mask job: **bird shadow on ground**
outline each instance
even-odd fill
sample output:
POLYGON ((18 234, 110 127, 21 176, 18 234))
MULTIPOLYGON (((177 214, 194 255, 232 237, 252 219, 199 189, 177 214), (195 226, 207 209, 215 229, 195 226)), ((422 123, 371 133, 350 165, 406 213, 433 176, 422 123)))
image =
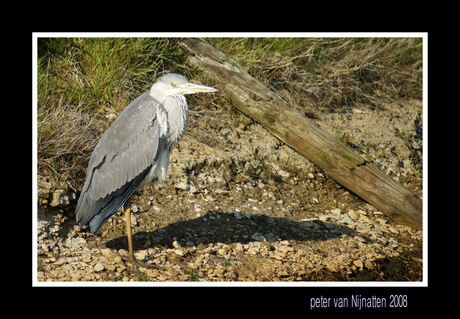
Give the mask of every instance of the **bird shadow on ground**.
MULTIPOLYGON (((365 242, 372 242, 372 240, 360 234, 349 227, 315 219, 300 221, 293 221, 287 218, 275 217, 270 217, 263 215, 253 215, 249 216, 242 213, 237 217, 233 214, 208 211, 206 215, 190 220, 176 222, 152 231, 137 231, 134 227, 133 242, 135 250, 157 247, 173 248, 172 242, 176 241, 183 246, 192 246, 202 244, 206 245, 220 243, 228 244, 237 243, 245 244, 252 241, 262 241, 293 240, 305 242, 312 241, 324 241, 344 235, 353 236, 357 235, 362 236, 365 242)), ((106 247, 113 249, 126 249, 127 245, 126 235, 109 240, 105 243, 106 247)))

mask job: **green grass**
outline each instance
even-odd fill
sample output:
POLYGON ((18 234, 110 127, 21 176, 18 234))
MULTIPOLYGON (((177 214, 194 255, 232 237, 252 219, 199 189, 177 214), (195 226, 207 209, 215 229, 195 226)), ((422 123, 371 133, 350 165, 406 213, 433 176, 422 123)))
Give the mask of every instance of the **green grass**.
POLYGON ((339 127, 335 127, 336 135, 337 138, 345 144, 350 146, 354 146, 356 144, 352 141, 354 140, 352 135, 349 135, 348 133, 341 131, 343 130, 339 127))
POLYGON ((192 269, 184 268, 183 270, 184 274, 188 275, 191 277, 186 281, 195 281, 195 282, 199 281, 199 279, 197 275, 192 269))
POLYGON ((38 74, 38 104, 39 108, 55 105, 59 99, 64 99, 64 104, 68 104, 100 111, 121 111, 127 102, 141 92, 147 90, 158 74, 167 69, 184 67, 179 64, 180 54, 175 48, 175 41, 168 39, 127 38, 51 38, 49 39, 39 39, 38 74))
POLYGON ((38 258, 37 261, 37 271, 45 271, 45 268, 43 264, 42 259, 38 258))

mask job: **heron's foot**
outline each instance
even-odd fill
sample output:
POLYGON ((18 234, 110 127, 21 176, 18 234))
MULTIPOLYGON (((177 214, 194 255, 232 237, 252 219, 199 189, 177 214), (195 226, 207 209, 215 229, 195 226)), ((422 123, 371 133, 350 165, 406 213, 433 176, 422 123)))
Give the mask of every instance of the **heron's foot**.
POLYGON ((122 258, 126 263, 131 265, 135 267, 144 268, 162 270, 160 271, 165 271, 168 270, 164 268, 156 265, 154 264, 149 264, 139 261, 134 258, 126 257, 122 257, 122 258))

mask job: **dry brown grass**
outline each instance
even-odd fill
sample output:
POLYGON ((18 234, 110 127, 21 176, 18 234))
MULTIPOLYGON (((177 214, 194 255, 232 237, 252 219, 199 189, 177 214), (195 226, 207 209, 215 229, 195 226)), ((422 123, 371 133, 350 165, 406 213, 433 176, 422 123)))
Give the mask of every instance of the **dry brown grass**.
POLYGON ((350 106, 378 107, 380 98, 389 99, 400 97, 422 98, 422 39, 410 38, 317 38, 289 39, 243 39, 211 40, 217 46, 231 57, 245 66, 250 74, 278 93, 293 106, 302 108, 307 112, 311 110, 335 111, 350 106))
POLYGON ((104 126, 101 121, 97 121, 95 117, 75 106, 58 104, 55 108, 40 109, 38 116, 38 170, 42 173, 53 176, 55 182, 61 182, 66 181, 75 189, 80 186, 82 180, 84 181, 87 163, 92 151, 95 146, 104 126))

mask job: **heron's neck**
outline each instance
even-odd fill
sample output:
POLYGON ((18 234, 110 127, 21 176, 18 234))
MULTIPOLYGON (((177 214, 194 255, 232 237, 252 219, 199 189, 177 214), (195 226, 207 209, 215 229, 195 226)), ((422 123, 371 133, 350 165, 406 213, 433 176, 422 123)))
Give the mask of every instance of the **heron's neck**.
POLYGON ((169 130, 168 138, 171 143, 175 143, 184 135, 185 131, 188 121, 188 109, 187 102, 184 95, 172 95, 167 97, 166 97, 163 103, 163 106, 167 113, 168 122, 169 130))
POLYGON ((165 93, 165 90, 155 85, 151 86, 150 95, 151 96, 155 99, 162 104, 167 96, 165 93))

